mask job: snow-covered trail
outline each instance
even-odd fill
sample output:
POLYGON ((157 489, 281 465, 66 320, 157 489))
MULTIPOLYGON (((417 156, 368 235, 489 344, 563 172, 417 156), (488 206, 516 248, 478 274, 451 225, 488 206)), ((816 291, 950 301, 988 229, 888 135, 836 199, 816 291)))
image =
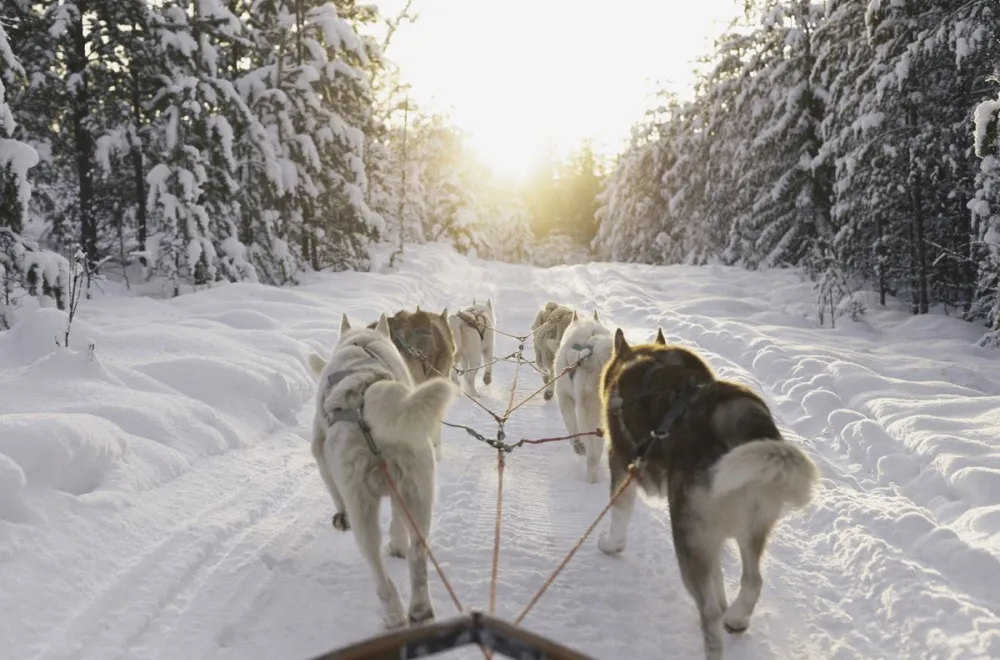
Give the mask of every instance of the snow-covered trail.
MULTIPOLYGON (((814 327, 807 288, 791 274, 756 274, 724 269, 591 265, 544 270, 477 262, 430 250, 392 275, 337 274, 289 291, 236 286, 184 297, 170 303, 103 302, 88 320, 118 355, 141 351, 127 337, 131 325, 162 323, 169 333, 188 326, 219 342, 218 360, 250 360, 233 341, 267 352, 281 378, 251 377, 268 415, 219 390, 219 378, 188 384, 162 365, 202 350, 192 338, 164 350, 168 357, 140 369, 212 404, 244 437, 227 439, 226 447, 135 489, 127 498, 32 489, 31 470, 23 499, 32 512, 17 525, 4 525, 0 510, 0 646, 19 658, 304 658, 379 633, 379 610, 370 577, 350 534, 337 533, 328 525, 332 506, 312 464, 307 442, 312 402, 297 340, 328 352, 342 310, 360 322, 397 307, 452 308, 476 296, 492 296, 501 330, 525 334, 537 309, 549 298, 601 313, 608 325, 621 325, 633 341, 649 340, 660 324, 670 339, 701 351, 721 376, 742 381, 766 395, 790 441, 804 443, 825 474, 814 507, 781 523, 764 562, 765 588, 749 633, 726 640, 729 658, 1000 658, 1000 388, 1000 374, 981 365, 988 355, 966 345, 961 325, 951 320, 873 313, 871 322, 835 332, 814 327), (250 425, 244 418, 252 412, 269 423, 250 425), (281 393, 266 403, 268 385, 281 393)), ((694 606, 679 582, 664 502, 639 504, 625 554, 606 558, 590 538, 525 621, 525 626, 599 658, 690 658, 702 652, 694 606)), ((564 442, 520 448, 507 458, 497 615, 513 619, 605 504, 609 494, 606 468, 596 486, 586 483, 580 460, 564 442)), ((486 609, 488 597, 497 481, 495 452, 460 430, 446 428, 431 546, 466 607, 486 609)), ((538 396, 514 413, 507 425, 508 439, 564 434, 557 406, 538 396)), ((505 410, 515 365, 500 363, 481 401, 497 412, 505 410)), ((493 436, 496 424, 472 402, 462 399, 447 417, 493 436)), ((514 401, 519 402, 542 385, 538 373, 523 365, 514 401)), ((439 618, 455 610, 433 571, 432 587, 439 618)), ((738 580, 736 552, 728 553, 727 590, 734 597, 738 580)), ((389 558, 389 568, 406 596, 405 561, 389 558)), ((516 340, 498 337, 498 356, 516 350, 516 340)), ((482 654, 468 648, 442 657, 475 658, 482 654)), ((9 398, 2 398, 0 413, 19 411, 9 398)))

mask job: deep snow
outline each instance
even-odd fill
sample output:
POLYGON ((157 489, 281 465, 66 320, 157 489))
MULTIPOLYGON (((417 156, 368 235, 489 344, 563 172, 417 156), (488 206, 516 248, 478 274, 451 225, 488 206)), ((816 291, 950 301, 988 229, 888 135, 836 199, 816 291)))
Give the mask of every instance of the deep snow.
MULTIPOLYGON (((727 638, 728 658, 1000 658, 1000 376, 995 353, 973 346, 979 329, 943 316, 916 317, 871 306, 863 322, 839 321, 836 331, 817 325, 811 287, 791 272, 749 273, 735 269, 594 264, 542 269, 469 260, 435 247, 414 248, 396 273, 324 273, 293 289, 234 284, 165 301, 115 293, 82 302, 69 351, 54 346, 66 319, 57 310, 34 310, 0 340, 0 656, 14 658, 304 658, 381 632, 373 584, 352 538, 330 528, 331 505, 307 450, 314 386, 305 362, 309 349, 328 354, 343 312, 364 323, 399 307, 450 308, 490 295, 502 330, 524 335, 537 309, 550 298, 622 326, 631 341, 649 340, 660 324, 670 340, 700 350, 720 375, 745 383, 765 395, 790 441, 803 443, 824 473, 813 507, 780 523, 764 562, 765 587, 748 635, 727 638)), ((696 610, 677 578, 665 502, 647 501, 636 509, 629 546, 621 557, 604 557, 590 538, 523 625, 600 659, 691 658, 702 653, 696 610)), ((512 620, 602 508, 609 497, 606 467, 597 486, 585 483, 583 466, 566 442, 520 448, 508 458, 497 614, 512 620)), ((486 609, 497 489, 495 453, 460 430, 446 428, 431 546, 467 607, 486 609)), ((506 426, 509 439, 565 434, 556 404, 536 397, 517 411, 506 426)), ((499 413, 505 408, 515 365, 499 364, 481 401, 499 413)), ((447 418, 494 436, 494 422, 469 400, 459 400, 447 418)), ((538 389, 540 377, 522 366, 515 402, 538 389)), ((455 611, 434 573, 431 580, 439 618, 455 611)), ((727 591, 735 596, 739 563, 732 549, 726 559, 727 591)), ((389 558, 389 568, 406 594, 406 562, 389 558)), ((517 341, 498 336, 497 355, 512 353, 517 341)), ((442 657, 479 658, 479 651, 469 648, 442 657)))

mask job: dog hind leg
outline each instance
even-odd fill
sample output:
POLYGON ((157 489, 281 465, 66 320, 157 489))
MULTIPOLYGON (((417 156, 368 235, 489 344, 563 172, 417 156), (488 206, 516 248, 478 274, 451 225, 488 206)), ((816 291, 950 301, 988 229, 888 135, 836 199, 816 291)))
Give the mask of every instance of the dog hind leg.
POLYGON ((492 381, 492 372, 495 347, 494 348, 495 338, 494 330, 487 330, 484 334, 482 341, 483 346, 481 352, 482 358, 485 365, 483 376, 483 381, 484 385, 490 385, 492 381))
MULTIPOLYGON (((603 438, 595 434, 590 434, 582 438, 587 460, 588 479, 590 483, 597 483, 599 468, 604 446, 603 438)), ((576 409, 578 417, 578 432, 584 432, 595 431, 600 425, 600 405, 578 405, 576 409)))
POLYGON ((678 528, 675 524, 674 531, 675 549, 683 583, 698 607, 706 660, 723 660, 723 617, 726 609, 724 585, 719 558, 719 547, 692 547, 684 538, 679 538, 678 528))
POLYGON ((368 563, 376 583, 376 592, 382 605, 384 626, 389 629, 401 627, 407 623, 406 615, 396 586, 387 572, 381 556, 381 532, 379 522, 380 497, 368 492, 355 494, 347 500, 349 514, 353 523, 352 527, 358 547, 368 563))
POLYGON ((344 500, 339 491, 332 474, 325 450, 326 432, 320 425, 314 425, 314 436, 311 446, 312 453, 321 477, 335 504, 335 512, 332 518, 332 526, 339 531, 345 531, 350 528, 350 522, 346 510, 344 500))
MULTIPOLYGON (((576 403, 566 393, 557 393, 557 400, 568 434, 572 436, 578 433, 576 403)), ((586 450, 579 438, 573 438, 571 442, 574 452, 578 455, 584 455, 586 450)))
POLYGON ((425 539, 429 539, 433 513, 433 475, 418 475, 423 477, 420 483, 412 484, 410 488, 404 488, 402 492, 406 506, 419 530, 419 534, 414 530, 410 529, 410 542, 407 556, 411 587, 411 596, 408 614, 408 618, 411 623, 420 623, 435 618, 435 613, 429 590, 428 577, 428 552, 420 538, 421 533, 425 539))
POLYGON ((395 497, 391 497, 390 502, 392 514, 389 529, 389 535, 388 552, 390 556, 401 558, 406 558, 409 541, 408 527, 405 514, 402 510, 400 505, 395 497))
MULTIPOLYGON (((600 535, 598 542, 599 549, 606 554, 617 554, 623 551, 627 544, 627 536, 629 524, 634 511, 637 494, 637 484, 633 480, 622 492, 611 509, 611 522, 608 530, 600 535)), ((611 476, 611 484, 610 489, 612 496, 627 475, 627 466, 612 452, 609 456, 609 465, 611 476)))
POLYGON ((543 399, 547 401, 551 400, 554 394, 555 383, 555 379, 553 375, 553 367, 549 367, 543 377, 545 384, 545 388, 543 392, 543 399))
POLYGON ((737 597, 725 613, 724 625, 727 632, 734 633, 744 632, 749 626, 750 619, 760 596, 763 581, 760 571, 760 563, 772 525, 755 524, 751 529, 749 534, 737 538, 740 554, 742 570, 740 591, 737 597))

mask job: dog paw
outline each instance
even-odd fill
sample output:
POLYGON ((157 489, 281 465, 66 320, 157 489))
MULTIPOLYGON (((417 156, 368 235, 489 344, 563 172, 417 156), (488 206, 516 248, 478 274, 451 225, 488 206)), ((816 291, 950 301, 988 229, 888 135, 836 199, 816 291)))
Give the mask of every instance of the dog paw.
POLYGON ((734 634, 744 633, 749 628, 750 620, 750 616, 745 616, 742 612, 736 611, 736 608, 731 606, 726 612, 723 619, 723 626, 727 633, 734 634))
POLYGON ((588 473, 587 477, 589 484, 594 484, 598 483, 599 479, 597 468, 592 469, 594 470, 588 469, 588 473))
POLYGON ((339 531, 346 531, 350 529, 350 524, 346 512, 336 512, 332 518, 332 526, 339 531))
POLYGON ((387 630, 391 630, 401 628, 407 625, 407 618, 401 614, 388 614, 383 619, 383 627, 387 630))
POLYGON ((582 441, 578 437, 571 440, 573 451, 578 455, 582 456, 586 454, 586 449, 582 441))
POLYGON ((491 384, 492 380, 492 376, 491 372, 488 371, 484 373, 483 378, 483 383, 487 386, 491 384))
POLYGON ((435 613, 432 605, 428 604, 423 604, 411 607, 408 617, 410 624, 420 624, 435 618, 435 613))
POLYGON ((405 544, 400 545, 390 542, 387 546, 387 553, 393 557, 406 559, 407 547, 405 544))
POLYGON ((608 555, 615 555, 620 553, 626 548, 626 541, 623 539, 618 539, 613 537, 607 532, 602 532, 598 540, 598 547, 600 551, 608 555))
POLYGON ((554 395, 554 391, 552 390, 545 390, 543 394, 543 400, 548 401, 552 399, 554 395))

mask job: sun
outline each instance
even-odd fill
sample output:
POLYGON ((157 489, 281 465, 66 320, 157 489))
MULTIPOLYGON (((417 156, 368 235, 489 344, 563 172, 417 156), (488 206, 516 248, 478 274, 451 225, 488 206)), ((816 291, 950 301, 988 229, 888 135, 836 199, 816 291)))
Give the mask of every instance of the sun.
MULTIPOLYGON (((502 4, 489 0, 414 0, 413 9, 420 14, 415 23, 402 25, 395 35, 387 55, 399 63, 415 101, 426 109, 448 112, 452 121, 469 135, 468 141, 481 161, 502 177, 525 178, 548 156, 569 153, 586 141, 607 155, 620 151, 657 90, 667 86, 682 94, 692 91, 694 60, 708 50, 710 37, 720 33, 720 23, 732 17, 736 10, 732 0, 703 0, 692 7, 679 0, 619 0, 608 12, 585 8, 576 0, 508 0, 502 4)), ((406 0, 380 0, 379 5, 385 15, 394 15, 406 0)))

